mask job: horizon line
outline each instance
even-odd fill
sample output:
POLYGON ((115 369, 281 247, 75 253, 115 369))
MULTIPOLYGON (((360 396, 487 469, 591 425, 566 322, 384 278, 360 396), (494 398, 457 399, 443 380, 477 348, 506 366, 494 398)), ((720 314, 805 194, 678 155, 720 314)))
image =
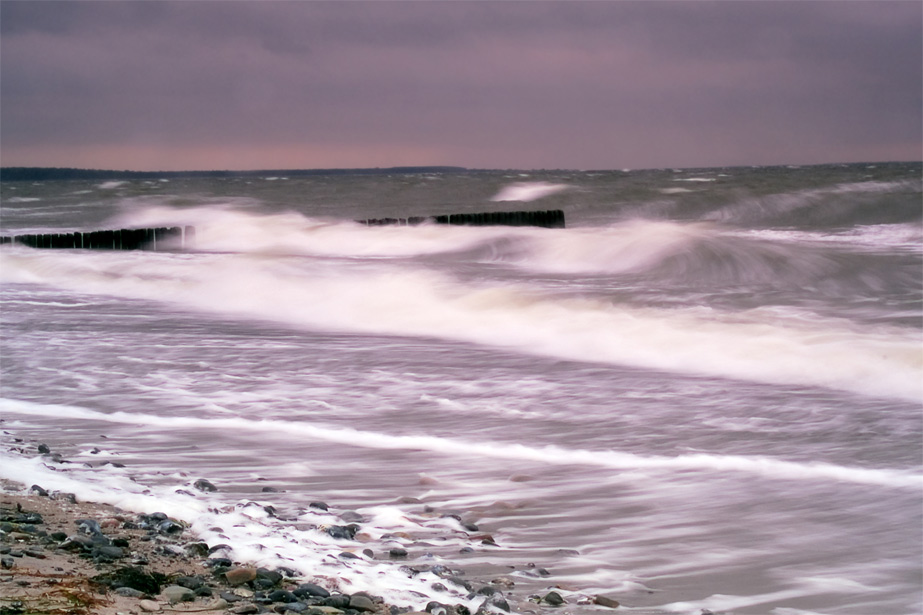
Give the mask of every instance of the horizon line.
POLYGON ((569 168, 474 167, 468 167, 453 165, 404 165, 385 167, 330 167, 296 168, 212 169, 175 169, 145 170, 56 166, 36 166, 8 165, 0 166, 0 171, 4 174, 11 172, 54 172, 99 174, 172 175, 236 174, 247 175, 273 173, 329 174, 359 172, 374 173, 477 172, 496 172, 509 171, 532 172, 593 172, 667 170, 750 168, 781 167, 795 168, 840 165, 885 164, 923 164, 923 157, 919 160, 877 160, 799 164, 793 163, 717 165, 711 166, 675 166, 671 165, 637 168, 595 168, 591 169, 569 168))

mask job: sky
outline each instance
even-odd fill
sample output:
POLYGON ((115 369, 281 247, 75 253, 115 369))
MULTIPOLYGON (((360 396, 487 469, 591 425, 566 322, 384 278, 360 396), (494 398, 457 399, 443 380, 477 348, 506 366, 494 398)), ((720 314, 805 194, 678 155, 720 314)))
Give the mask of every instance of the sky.
POLYGON ((607 169, 920 160, 923 156, 923 1, 905 1, 598 1, 310 2, 293 0, 81 1, 0 0, 0 165, 146 170, 275 169, 454 165, 472 168, 607 169))

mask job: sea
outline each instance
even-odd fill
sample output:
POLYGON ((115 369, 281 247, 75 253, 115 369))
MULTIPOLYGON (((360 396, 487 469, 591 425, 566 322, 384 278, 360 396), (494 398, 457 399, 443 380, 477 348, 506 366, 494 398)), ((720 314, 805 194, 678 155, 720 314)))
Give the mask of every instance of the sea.
POLYGON ((914 615, 923 612, 923 164, 909 163, 587 171, 466 170, 298 175, 279 172, 220 177, 12 181, 0 184, 0 230, 4 235, 194 225, 195 243, 156 252, 0 247, 0 477, 139 512, 162 512, 185 523, 221 555, 259 567, 282 567, 346 592, 369 591, 397 606, 421 609, 430 601, 503 612, 588 615, 629 614, 914 615), (366 218, 563 209, 567 227, 415 225, 366 226, 366 218), (557 606, 545 599, 553 590, 565 601, 557 606))

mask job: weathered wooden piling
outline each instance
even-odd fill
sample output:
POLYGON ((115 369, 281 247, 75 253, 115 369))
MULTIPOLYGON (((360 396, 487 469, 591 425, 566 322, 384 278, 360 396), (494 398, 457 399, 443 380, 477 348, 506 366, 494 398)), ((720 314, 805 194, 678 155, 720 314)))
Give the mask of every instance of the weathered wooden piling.
POLYGON ((565 228, 565 219, 563 210, 548 210, 544 211, 489 212, 481 213, 437 215, 428 217, 388 218, 361 220, 357 222, 370 226, 391 225, 417 225, 426 222, 431 222, 439 224, 482 226, 496 225, 517 226, 532 226, 548 228, 565 228))
POLYGON ((0 244, 19 244, 35 248, 52 249, 136 250, 160 251, 178 248, 183 249, 190 248, 194 245, 195 229, 192 225, 183 227, 171 227, 103 230, 84 232, 31 234, 0 236, 0 244))

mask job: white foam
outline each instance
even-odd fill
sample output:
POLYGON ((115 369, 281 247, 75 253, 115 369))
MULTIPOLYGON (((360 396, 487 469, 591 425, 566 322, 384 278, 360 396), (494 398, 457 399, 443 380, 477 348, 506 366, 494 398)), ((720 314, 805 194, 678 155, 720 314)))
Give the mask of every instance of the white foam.
MULTIPOLYGON (((182 308, 277 322, 306 328, 375 334, 438 337, 554 357, 765 382, 828 387, 868 394, 919 401, 923 396, 923 364, 919 337, 897 329, 866 327, 816 317, 812 321, 775 314, 769 320, 763 311, 724 313, 704 308, 641 308, 616 305, 600 300, 544 296, 529 286, 497 283, 462 282, 427 270, 364 262, 361 267, 345 267, 340 264, 234 254, 202 255, 143 253, 92 253, 72 254, 24 249, 0 253, 0 279, 6 282, 46 284, 83 293, 165 301, 182 308)), ((682 232, 674 240, 683 242, 682 232)))
POLYGON ((168 417, 139 413, 116 412, 103 413, 76 406, 41 404, 20 400, 0 399, 0 406, 5 414, 67 418, 176 429, 226 430, 285 438, 298 437, 335 443, 341 445, 391 450, 424 450, 451 456, 472 456, 492 459, 528 461, 544 465, 578 465, 620 470, 687 471, 746 473, 777 480, 835 481, 891 488, 916 489, 923 487, 923 475, 897 470, 850 467, 818 462, 803 463, 758 456, 691 454, 672 456, 648 456, 610 450, 569 449, 556 446, 531 447, 519 444, 495 442, 476 442, 425 435, 396 435, 345 428, 320 426, 316 424, 273 420, 255 421, 239 417, 225 418, 168 417))
POLYGON ((17 203, 36 202, 42 199, 35 197, 12 197, 6 200, 7 203, 17 203))
POLYGON ((96 186, 101 189, 107 189, 105 190, 117 188, 129 182, 123 181, 107 181, 96 186))
POLYGON ((831 232, 806 231, 771 229, 732 231, 727 234, 800 244, 807 242, 832 243, 877 249, 897 249, 912 252, 923 252, 923 229, 920 225, 911 223, 902 223, 898 224, 860 225, 844 231, 831 232))
MULTIPOLYGON (((126 472, 61 466, 57 468, 46 465, 40 457, 30 458, 0 452, 0 477, 26 484, 39 484, 47 490, 74 493, 82 500, 107 504, 138 513, 164 512, 171 517, 186 522, 199 538, 209 544, 224 543, 231 547, 231 556, 236 560, 270 568, 285 566, 328 585, 331 579, 336 579, 340 590, 348 593, 363 590, 380 596, 392 604, 419 608, 429 600, 430 584, 441 580, 432 573, 422 573, 411 577, 401 571, 398 566, 365 558, 343 560, 337 555, 346 548, 358 549, 361 544, 335 540, 322 531, 301 530, 279 523, 270 517, 259 503, 243 501, 232 507, 225 506, 212 494, 187 495, 174 492, 175 485, 147 486, 133 482, 126 472)), ((451 601, 465 604, 475 611, 479 605, 454 592, 451 601)))
POLYGON ((555 184, 539 181, 541 182, 517 182, 504 187, 495 195, 490 199, 495 202, 504 201, 510 201, 529 202, 569 189, 571 186, 564 184, 555 184))

